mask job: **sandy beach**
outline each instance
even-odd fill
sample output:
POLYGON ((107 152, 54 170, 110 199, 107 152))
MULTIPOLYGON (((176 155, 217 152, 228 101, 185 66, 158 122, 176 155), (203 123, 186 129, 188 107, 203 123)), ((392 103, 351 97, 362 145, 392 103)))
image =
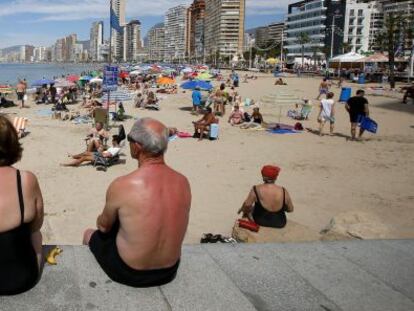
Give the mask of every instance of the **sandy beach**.
MULTIPOLYGON (((308 131, 296 134, 280 135, 231 127, 227 122, 228 115, 220 120, 220 140, 199 142, 193 138, 175 140, 170 143, 166 158, 168 164, 188 177, 192 187, 193 200, 190 221, 185 243, 198 243, 202 234, 208 232, 229 235, 237 217, 236 213, 253 185, 261 183, 260 168, 265 164, 276 164, 282 168, 278 183, 289 190, 295 206, 295 213, 288 215, 289 219, 318 234, 335 217, 335 225, 341 225, 350 233, 363 238, 414 238, 414 115, 414 105, 401 105, 401 100, 379 96, 367 96, 370 103, 371 115, 379 124, 379 132, 375 135, 367 133, 363 142, 347 142, 350 130, 349 118, 343 104, 337 104, 335 135, 320 137, 308 131)), ((29 118, 28 130, 30 134, 22 139, 24 149, 22 161, 15 166, 20 169, 30 170, 38 176, 45 200, 45 220, 43 231, 45 243, 80 244, 84 228, 95 226, 96 218, 103 208, 106 189, 112 180, 137 168, 137 162, 130 158, 128 144, 124 147, 121 163, 109 168, 107 172, 98 171, 90 165, 73 168, 61 168, 58 164, 68 160, 67 154, 81 152, 85 149, 84 137, 91 125, 75 125, 68 121, 52 120, 50 116, 39 116, 36 111, 52 107, 32 104, 26 109, 10 108, 2 110, 12 118, 16 115, 29 118)), ((167 125, 176 127, 182 131, 192 132, 192 121, 197 118, 188 112, 191 102, 191 92, 184 93, 180 90, 178 95, 165 95, 161 103, 161 111, 147 111, 134 108, 132 104, 125 104, 127 113, 133 117, 154 117, 167 125)), ((315 100, 320 78, 286 78, 288 86, 274 86, 274 78, 269 75, 262 75, 258 80, 240 84, 239 91, 243 98, 259 100, 262 96, 279 92, 290 92, 301 98, 305 96, 315 100)), ((265 121, 277 122, 279 118, 279 108, 265 103, 261 108, 265 121)), ((304 127, 318 129, 316 106, 308 121, 302 121, 304 127)), ((283 107, 281 122, 294 125, 295 121, 286 117, 287 107, 283 107)), ((123 123, 128 132, 134 120, 130 119, 123 123)), ((339 90, 334 86, 335 100, 339 97, 339 90)), ((352 87, 354 92, 358 87, 355 83, 352 87)))

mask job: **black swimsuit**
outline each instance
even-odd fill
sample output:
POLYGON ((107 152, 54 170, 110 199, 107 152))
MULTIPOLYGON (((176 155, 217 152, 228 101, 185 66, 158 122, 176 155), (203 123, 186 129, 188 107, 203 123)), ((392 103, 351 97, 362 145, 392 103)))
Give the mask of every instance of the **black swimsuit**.
POLYGON ((106 274, 114 281, 132 287, 147 287, 160 286, 168 283, 175 279, 179 265, 180 261, 179 259, 176 264, 171 267, 167 268, 151 270, 137 270, 132 268, 125 263, 120 256, 118 250, 116 243, 116 238, 119 230, 120 224, 119 220, 117 220, 109 233, 103 233, 99 231, 95 231, 90 240, 89 246, 99 264, 106 274))
POLYGON ((20 171, 17 169, 17 185, 21 217, 21 223, 17 228, 4 232, 0 233, 0 295, 16 295, 31 289, 37 282, 39 275, 39 271, 37 257, 31 242, 31 232, 29 224, 24 224, 24 205, 20 171))
POLYGON ((283 187, 283 204, 282 209, 277 212, 271 212, 265 209, 262 204, 258 195, 257 191, 256 186, 253 187, 257 200, 254 209, 253 214, 253 218, 256 223, 261 226, 268 227, 277 228, 281 228, 285 227, 287 221, 285 212, 287 211, 287 205, 285 201, 285 190, 283 187))

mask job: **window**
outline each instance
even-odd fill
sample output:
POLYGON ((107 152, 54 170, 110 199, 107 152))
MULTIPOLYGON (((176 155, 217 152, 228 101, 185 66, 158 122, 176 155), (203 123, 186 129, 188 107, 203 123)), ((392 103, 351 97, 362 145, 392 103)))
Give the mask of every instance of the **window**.
POLYGON ((352 9, 350 11, 350 16, 354 16, 355 15, 355 11, 356 10, 352 9))
POLYGON ((358 17, 363 16, 363 10, 361 9, 358 10, 358 16, 360 16, 358 17))

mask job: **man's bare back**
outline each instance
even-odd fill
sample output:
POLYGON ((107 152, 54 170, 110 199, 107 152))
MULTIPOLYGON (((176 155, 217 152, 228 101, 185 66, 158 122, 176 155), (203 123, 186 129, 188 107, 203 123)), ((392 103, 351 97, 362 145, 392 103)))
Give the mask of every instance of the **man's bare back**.
POLYGON ((118 206, 118 214, 121 225, 116 241, 120 256, 131 268, 142 270, 164 268, 173 266, 181 256, 181 247, 188 223, 191 200, 190 188, 187 179, 164 164, 151 164, 141 168, 126 176, 117 179, 111 186, 107 193, 114 192, 109 203, 118 206))

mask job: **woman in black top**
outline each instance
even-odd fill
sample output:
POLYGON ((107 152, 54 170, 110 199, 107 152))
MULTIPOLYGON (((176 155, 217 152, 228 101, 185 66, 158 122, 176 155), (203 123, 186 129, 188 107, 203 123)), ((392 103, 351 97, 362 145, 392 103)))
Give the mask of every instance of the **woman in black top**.
POLYGON ((277 228, 281 228, 285 227, 287 221, 286 217, 286 213, 293 212, 294 208, 289 194, 286 189, 275 184, 277 177, 281 169, 275 166, 267 165, 262 168, 262 175, 264 184, 253 187, 242 207, 238 213, 243 213, 243 217, 247 217, 252 220, 260 226, 277 228))
POLYGON ((22 149, 19 143, 16 131, 10 121, 4 117, 0 115, 0 215, 3 215, 0 219, 0 295, 15 295, 31 289, 36 283, 39 278, 42 244, 42 237, 40 231, 43 220, 43 203, 41 191, 36 177, 30 172, 16 170, 12 165, 20 160, 22 149))

